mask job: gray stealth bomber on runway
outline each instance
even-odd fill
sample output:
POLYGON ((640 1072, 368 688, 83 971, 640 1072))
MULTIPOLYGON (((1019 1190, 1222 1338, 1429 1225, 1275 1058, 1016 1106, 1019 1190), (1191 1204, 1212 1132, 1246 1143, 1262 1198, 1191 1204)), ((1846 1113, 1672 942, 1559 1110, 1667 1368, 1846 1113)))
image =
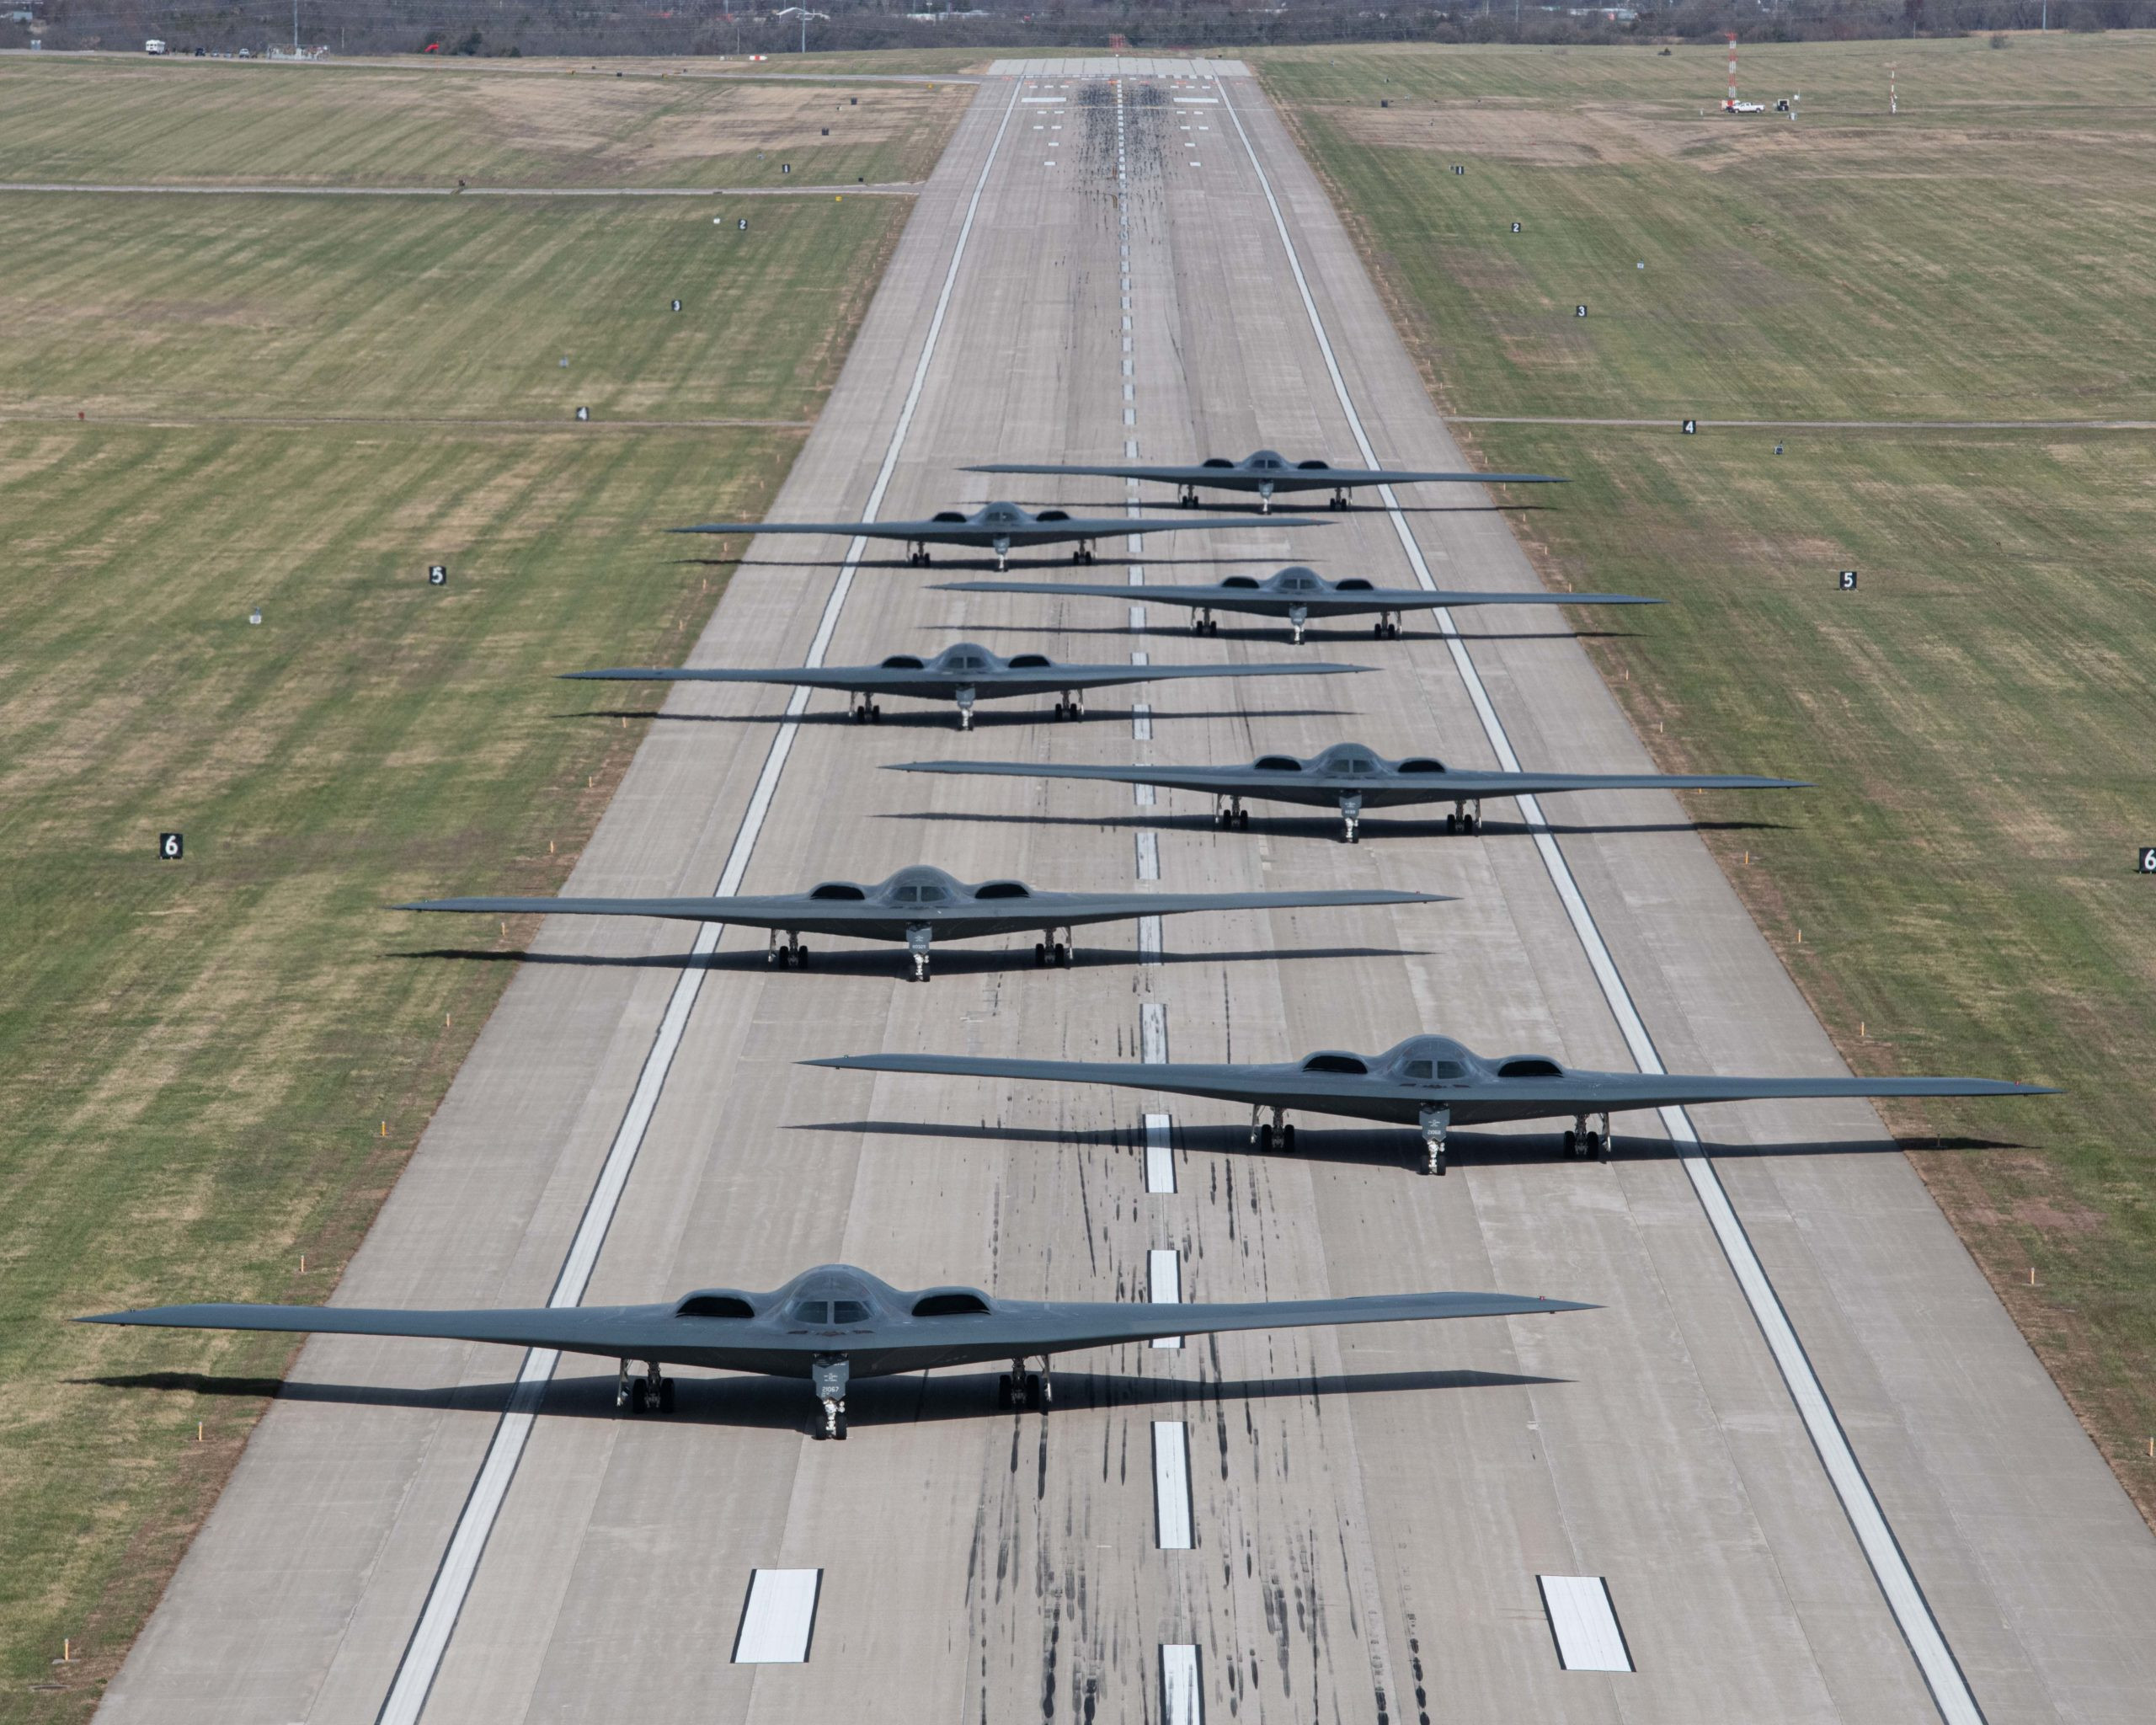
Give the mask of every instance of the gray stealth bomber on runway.
POLYGON ((1188 606, 1197 612, 1192 627, 1196 633, 1218 633, 1215 610, 1286 619, 1294 644, 1302 644, 1307 623, 1314 620, 1374 615, 1379 618, 1374 632, 1380 638, 1401 635, 1402 612, 1492 605, 1654 605, 1662 601, 1650 597, 1609 593, 1498 592, 1384 588, 1356 576, 1329 583, 1305 566, 1290 566, 1261 581, 1251 576, 1230 576, 1214 584, 1143 586, 1015 581, 974 581, 939 584, 937 590, 1111 599, 1124 604, 1139 601, 1188 606))
POLYGON ((1026 1361, 1066 1351, 1183 1335, 1337 1324, 1522 1315, 1593 1309, 1575 1302, 1490 1294, 1438 1292, 1307 1300, 1217 1304, 1034 1302, 997 1300, 974 1288, 948 1286, 905 1292, 849 1265, 812 1268, 771 1293, 705 1288, 667 1304, 464 1311, 407 1311, 328 1306, 209 1304, 158 1307, 77 1319, 104 1324, 457 1339, 618 1359, 616 1406, 635 1413, 672 1412, 675 1387, 661 1367, 671 1364, 809 1380, 824 1415, 823 1436, 844 1439, 848 1379, 1008 1360, 1014 1369, 1001 1383, 1004 1405, 1049 1404, 1047 1374, 1027 1371, 1026 1361), (632 1359, 647 1363, 642 1377, 631 1376, 632 1359))
POLYGON ((857 724, 880 718, 878 695, 957 702, 960 729, 970 729, 975 700, 1056 693, 1055 717, 1081 718, 1085 690, 1170 680, 1360 673, 1370 667, 1331 663, 1237 665, 1065 665, 1040 654, 1019 654, 1006 659, 978 644, 960 642, 927 660, 907 654, 894 654, 873 665, 760 669, 616 668, 563 674, 566 679, 760 683, 844 691, 853 697, 852 715, 857 724))
POLYGON ((1194 508, 1199 488, 1257 494, 1265 510, 1277 492, 1331 490, 1330 508, 1346 509, 1350 489, 1380 485, 1431 483, 1563 483, 1563 478, 1540 474, 1400 471, 1335 467, 1318 458, 1293 462, 1271 450, 1260 450, 1238 461, 1213 457, 1193 466, 1089 465, 995 463, 970 467, 964 471, 984 473, 1086 476, 1155 481, 1176 484, 1180 504, 1194 508))
POLYGON ((817 523, 766 522, 710 523, 667 530, 673 532, 741 535, 799 534, 903 541, 909 545, 909 563, 928 566, 931 544, 992 550, 1001 571, 1011 550, 1075 542, 1074 562, 1087 564, 1096 561, 1095 542, 1119 535, 1193 530, 1270 529, 1281 526, 1326 526, 1326 521, 1294 517, 1215 516, 1196 521, 1145 516, 1081 518, 1054 508, 1033 514, 1009 502, 992 502, 971 515, 958 510, 942 511, 928 520, 891 522, 861 521, 817 523))
POLYGON ((768 960, 800 966, 808 956, 800 937, 803 932, 905 943, 913 959, 915 980, 926 980, 932 939, 969 939, 1039 929, 1034 961, 1069 965, 1074 950, 1069 934, 1076 926, 1209 911, 1289 909, 1445 902, 1449 895, 1383 890, 1228 893, 1072 893, 1038 890, 1014 879, 964 884, 937 868, 919 865, 901 869, 878 885, 828 880, 803 893, 741 897, 633 898, 461 898, 411 902, 395 908, 419 911, 638 916, 724 923, 771 930, 768 960))
POLYGON ((1455 808, 1446 818, 1447 830, 1476 830, 1484 798, 1635 788, 1806 788, 1806 782, 1737 775, 1585 774, 1453 769, 1432 756, 1389 761, 1359 744, 1342 742, 1305 761, 1287 755, 1264 755, 1249 766, 1216 766, 1058 765, 1026 762, 926 761, 892 764, 894 771, 1100 780, 1162 786, 1213 794, 1218 825, 1249 824, 1245 800, 1277 801, 1315 807, 1337 806, 1344 822, 1344 841, 1356 844, 1364 809, 1451 802, 1455 808))
POLYGON ((1419 1126, 1426 1147, 1425 1173, 1444 1174, 1449 1127, 1572 1116, 1574 1126, 1565 1134, 1565 1153, 1608 1159, 1611 1113, 1772 1098, 2019 1096, 2057 1093, 2041 1087, 1967 1077, 1733 1077, 1569 1070, 1547 1056, 1531 1055, 1486 1058, 1444 1036, 1418 1034, 1377 1055, 1321 1050, 1298 1062, 1256 1065, 1066 1061, 899 1054, 825 1058, 804 1063, 833 1068, 1068 1081, 1195 1096, 1250 1104, 1251 1142, 1262 1151, 1294 1149, 1294 1129, 1283 1117, 1292 1110, 1419 1126), (1273 1119, 1261 1126, 1259 1114, 1269 1108, 1273 1119), (1593 1115, 1601 1117, 1598 1132, 1588 1129, 1593 1115))

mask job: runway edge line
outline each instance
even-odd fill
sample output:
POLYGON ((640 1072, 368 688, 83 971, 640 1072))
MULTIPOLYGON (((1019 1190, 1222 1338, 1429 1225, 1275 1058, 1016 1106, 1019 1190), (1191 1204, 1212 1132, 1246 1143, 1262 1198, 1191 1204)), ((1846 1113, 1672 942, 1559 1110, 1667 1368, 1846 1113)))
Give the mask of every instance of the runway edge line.
MULTIPOLYGON (((536 1349, 528 1354, 453 1532, 377 1717, 378 1725, 418 1725, 528 1438, 559 1352, 536 1349)), ((691 947, 691 962, 681 972, 549 1298, 552 1307, 579 1305, 657 1105, 706 972, 700 961, 714 950, 725 926, 706 923, 691 947)), ((1017 104, 1017 84, 971 194, 915 371, 861 520, 874 521, 921 398, 985 188, 1017 104)), ((811 692, 797 687, 788 702, 714 895, 736 894, 768 812, 811 692)), ((822 616, 803 668, 822 665, 868 540, 854 537, 822 616)))
MULTIPOLYGON (((1985 1725, 1984 1717, 1784 1307, 1685 1110, 1659 1110, 1705 1212, 1788 1389, 1838 1500, 1945 1725, 1985 1725)), ((1565 858, 1533 797, 1518 797, 1540 854, 1638 1068, 1651 1074, 1667 1071, 1565 858)), ((1366 467, 1379 465, 1337 360, 1273 186, 1223 82, 1220 98, 1259 181, 1337 398, 1366 467)), ((1488 740, 1506 771, 1520 771, 1518 759, 1449 611, 1434 612, 1488 740)), ((1377 488, 1409 562, 1425 591, 1438 590, 1390 484, 1377 488)))

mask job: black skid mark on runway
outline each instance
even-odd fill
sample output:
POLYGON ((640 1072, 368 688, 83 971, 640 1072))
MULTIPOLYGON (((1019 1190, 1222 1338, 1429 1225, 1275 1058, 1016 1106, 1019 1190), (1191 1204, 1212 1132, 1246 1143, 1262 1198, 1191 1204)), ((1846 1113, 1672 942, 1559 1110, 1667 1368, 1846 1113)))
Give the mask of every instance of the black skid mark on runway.
POLYGON ((1425 1675, 1419 1649, 1419 1638, 1414 1632, 1415 1619, 1411 1612, 1407 1616, 1410 1635, 1411 1669, 1417 1711, 1418 1725, 1431 1725, 1425 1675))
POLYGON ((1055 1712, 1055 1695, 1061 1625, 1059 1613, 1051 1613, 1047 1632, 1047 1644, 1044 1649, 1042 1687, 1042 1716, 1044 1722, 1053 1721, 1055 1712))

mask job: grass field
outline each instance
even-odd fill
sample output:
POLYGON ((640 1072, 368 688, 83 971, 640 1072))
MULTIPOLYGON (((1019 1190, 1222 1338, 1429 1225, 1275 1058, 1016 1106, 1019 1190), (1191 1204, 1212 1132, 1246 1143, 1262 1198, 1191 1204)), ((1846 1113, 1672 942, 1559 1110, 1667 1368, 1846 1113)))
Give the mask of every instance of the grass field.
POLYGON ((710 70, 703 61, 622 62, 630 70, 594 73, 586 62, 371 63, 296 67, 212 61, 97 58, 42 61, 0 59, 0 178, 13 182, 451 186, 461 177, 478 186, 766 186, 925 179, 953 119, 972 95, 968 85, 731 80, 680 72, 710 70))
POLYGON ((2004 51, 1972 41, 1742 50, 1746 94, 1802 93, 1802 120, 1716 115, 1721 56, 1704 50, 1324 51, 1265 56, 1262 72, 1355 223, 1438 398, 1457 416, 1655 418, 1658 429, 1464 423, 1460 429, 1489 466, 1571 474, 1561 505, 1522 519, 1553 583, 1652 592, 1676 601, 1591 646, 1668 763, 1758 763, 1828 787, 1777 830, 1710 834, 1729 872, 1851 1062, 1863 1071, 1988 1071, 2064 1084, 2022 1143, 1999 1144, 1973 1108, 1889 1114, 1962 1236, 2146 1515, 2156 1509, 2156 1157, 2147 1133, 2156 1086, 2146 1053, 2156 1015, 2156 884, 2132 875, 2137 846, 2153 842, 2156 600, 2156 433, 1678 429, 1677 420, 2156 418, 2156 131, 2139 96, 2156 77, 2156 43, 2138 36, 2015 38, 2004 51), (1886 115, 1886 60, 1898 63, 1901 115, 1886 115))
MULTIPOLYGON (((237 1455, 263 1401, 198 1391, 198 1374, 270 1391, 291 1352, 275 1340, 198 1338, 151 1352, 61 1322, 179 1280, 244 1299, 326 1297, 514 967, 437 963, 383 921, 384 904, 439 890, 552 891, 574 862, 643 729, 582 718, 549 673, 598 661, 664 661, 701 629, 720 583, 671 557, 658 526, 765 507, 819 410, 911 200, 761 200, 745 236, 668 200, 511 204, 0 195, 10 254, 0 307, 0 507, 11 569, 0 599, 0 819, 11 939, 0 945, 0 1722, 86 1717, 237 1455), (164 830, 185 834, 184 862, 156 859, 164 830)), ((132 102, 207 148, 230 113, 195 124, 173 86, 125 77, 110 91, 70 65, 65 101, 99 107, 122 132, 132 102)), ((5 125, 33 131, 12 66, 5 125)), ((914 172, 934 156, 934 128, 913 136, 914 172)))

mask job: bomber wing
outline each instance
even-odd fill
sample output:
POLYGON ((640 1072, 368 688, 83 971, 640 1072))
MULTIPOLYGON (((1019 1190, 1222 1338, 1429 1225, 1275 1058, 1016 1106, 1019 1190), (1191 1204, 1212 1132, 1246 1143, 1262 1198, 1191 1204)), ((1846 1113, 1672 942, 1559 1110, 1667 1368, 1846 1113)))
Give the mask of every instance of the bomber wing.
POLYGON ((611 1356, 647 1354, 664 1346, 677 1358, 683 1321, 671 1305, 482 1310, 420 1311, 337 1306, 200 1303, 85 1316, 76 1321, 103 1324, 453 1339, 611 1356))
POLYGON ((889 1054, 828 1057, 803 1061, 805 1065, 846 1070, 881 1071, 917 1075, 965 1076, 1070 1082, 1158 1091, 1233 1102, 1282 1103, 1290 1087, 1298 1096, 1308 1090, 1326 1095, 1346 1091, 1353 1082, 1367 1088, 1370 1081, 1337 1074, 1301 1074, 1294 1067, 1117 1061, 1065 1061, 1017 1058, 889 1054))
POLYGON ((1431 1292, 1316 1300, 1234 1303, 1039 1303, 1022 1306, 1000 1300, 992 1316, 969 1321, 991 1328, 1014 1357, 1175 1336, 1327 1325, 1520 1315, 1596 1309, 1579 1302, 1486 1293, 1431 1292))
POLYGON ((462 897, 408 902, 391 908, 409 911, 477 913, 499 916, 527 914, 603 916, 718 922, 745 927, 841 932, 851 924, 890 923, 916 907, 896 907, 874 900, 819 900, 806 894, 738 897, 462 897))
POLYGON ((1098 780, 1152 784, 1209 792, 1232 788, 1258 798, 1273 791, 1285 796, 1328 798, 1336 793, 1363 793, 1374 802, 1410 800, 1447 801, 1559 793, 1626 789, 1809 788, 1809 782, 1746 775, 1574 774, 1465 770, 1374 777, 1360 783, 1313 772, 1295 773, 1262 770, 1251 766, 1205 766, 940 761, 889 764, 894 771, 1098 780))
POLYGON ((970 901, 964 911, 969 921, 1006 913, 1011 928, 1028 928, 1041 926, 1043 910, 1052 913, 1054 921, 1066 927, 1155 916, 1241 910, 1280 910, 1450 902, 1454 895, 1373 889, 1343 889, 1302 892, 1070 894, 1035 894, 1031 900, 1007 905, 970 901))
POLYGON ((1966 1076, 1876 1077, 1872 1076, 1792 1077, 1604 1072, 1568 1071, 1559 1078, 1488 1078, 1459 1093, 1473 1114, 1496 1118, 1536 1118, 1776 1099, 1868 1098, 2028 1096, 2060 1093, 2054 1088, 2018 1082, 1966 1076))
POLYGON ((1387 610, 1456 608, 1489 605, 1659 605, 1661 599, 1618 593, 1491 592, 1466 590, 1428 591, 1421 589, 1328 588, 1304 594, 1255 586, 1212 585, 1147 585, 1139 589, 1125 585, 984 580, 936 584, 936 590, 1007 593, 1226 607, 1258 603, 1280 607, 1302 604, 1315 610, 1348 603, 1360 608, 1387 610))

